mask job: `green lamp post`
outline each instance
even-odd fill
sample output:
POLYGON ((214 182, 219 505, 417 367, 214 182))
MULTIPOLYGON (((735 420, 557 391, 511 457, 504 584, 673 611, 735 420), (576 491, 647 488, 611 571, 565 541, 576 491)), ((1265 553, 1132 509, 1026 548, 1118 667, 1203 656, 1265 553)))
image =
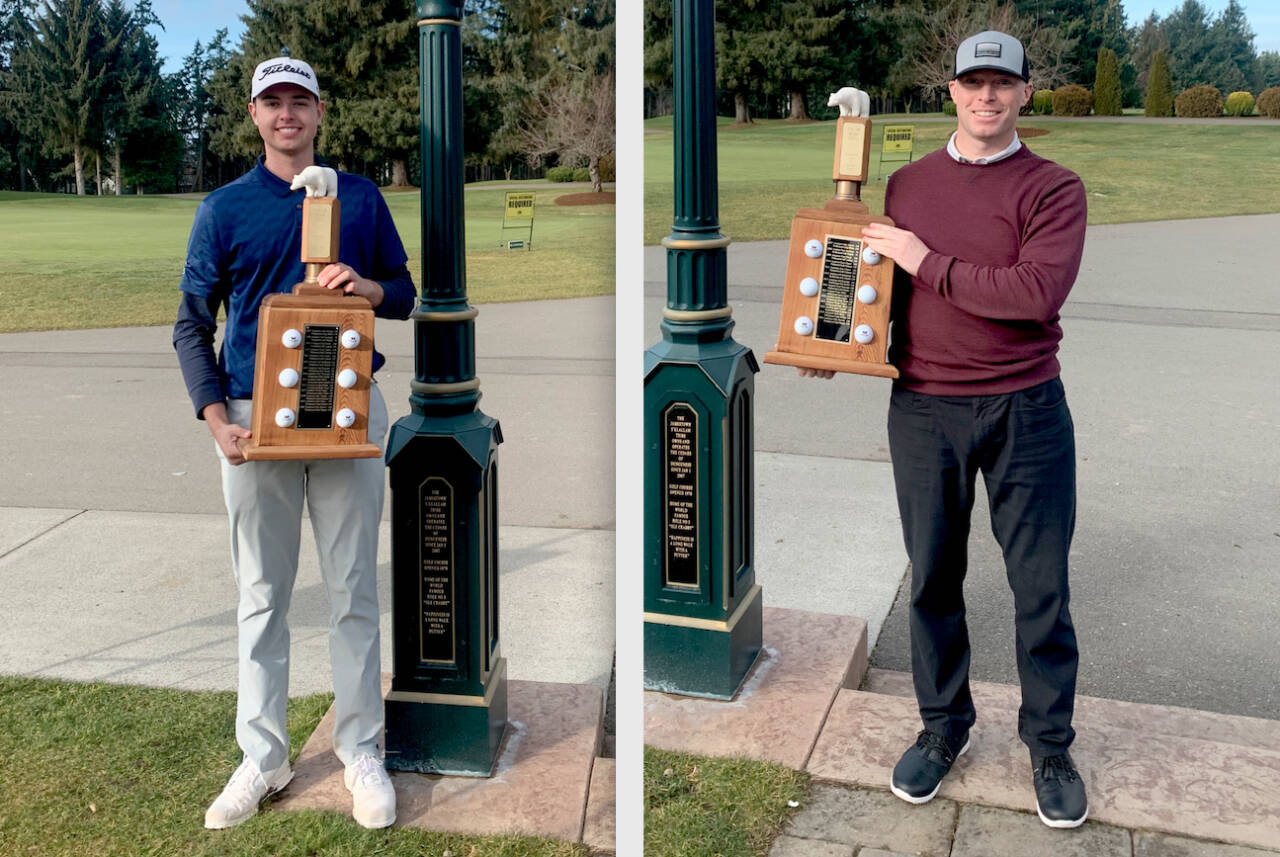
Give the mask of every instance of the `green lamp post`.
POLYGON ((506 662, 500 654, 498 604, 498 446, 502 440, 499 422, 478 410, 479 382, 475 375, 474 309, 467 303, 464 257, 461 34, 462 0, 418 0, 421 71, 421 126, 422 296, 412 317, 415 328, 415 377, 411 384, 411 413, 391 427, 385 456, 390 469, 393 657, 391 689, 386 698, 386 765, 393 770, 480 776, 492 774, 507 722, 506 662))
POLYGON ((762 598, 753 569, 753 399, 757 363, 750 349, 733 340, 731 310, 727 303, 727 238, 719 233, 718 212, 715 106, 714 0, 674 0, 675 215, 672 234, 662 241, 667 250, 667 302, 661 325, 663 340, 646 351, 644 419, 645 464, 644 615, 645 685, 647 689, 721 699, 733 698, 761 649, 762 598))

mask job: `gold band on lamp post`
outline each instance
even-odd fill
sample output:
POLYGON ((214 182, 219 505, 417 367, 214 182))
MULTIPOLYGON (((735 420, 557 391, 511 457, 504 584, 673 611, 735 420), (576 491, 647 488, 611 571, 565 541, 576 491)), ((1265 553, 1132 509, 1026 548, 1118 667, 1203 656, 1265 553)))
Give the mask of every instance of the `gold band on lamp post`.
POLYGON ((661 244, 664 248, 675 250, 707 250, 728 247, 732 240, 727 236, 711 239, 678 239, 668 236, 662 239, 661 244))
POLYGON ((475 319, 478 315, 478 309, 473 307, 466 310, 456 311, 437 311, 417 310, 411 314, 410 319, 433 322, 457 322, 475 319))
POLYGON ((713 320, 732 316, 732 307, 727 305, 723 307, 705 310, 679 310, 668 308, 663 308, 663 317, 671 321, 684 322, 693 322, 713 320))

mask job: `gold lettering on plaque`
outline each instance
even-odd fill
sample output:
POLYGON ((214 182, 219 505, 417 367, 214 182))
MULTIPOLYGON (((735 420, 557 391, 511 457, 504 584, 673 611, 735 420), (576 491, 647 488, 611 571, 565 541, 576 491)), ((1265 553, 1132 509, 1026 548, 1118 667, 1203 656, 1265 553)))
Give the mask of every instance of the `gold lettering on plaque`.
POLYGON ((863 149, 866 133, 864 125, 852 122, 846 122, 841 124, 842 138, 839 145, 840 157, 839 171, 842 175, 857 176, 861 175, 864 156, 863 149))
POLYGON ((420 660, 425 663, 452 664, 456 661, 455 634, 453 523, 453 499, 451 486, 444 478, 430 477, 420 486, 419 507, 421 541, 420 546, 420 660))

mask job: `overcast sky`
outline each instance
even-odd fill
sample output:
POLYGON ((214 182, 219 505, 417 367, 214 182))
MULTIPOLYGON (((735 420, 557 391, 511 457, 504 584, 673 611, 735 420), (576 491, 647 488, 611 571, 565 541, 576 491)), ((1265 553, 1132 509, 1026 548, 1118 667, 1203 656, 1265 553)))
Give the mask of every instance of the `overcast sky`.
MULTIPOLYGON (((164 72, 180 70, 183 58, 190 53, 197 39, 206 44, 218 28, 225 27, 229 30, 231 48, 237 47, 244 27, 239 17, 249 11, 243 0, 204 0, 198 4, 186 0, 154 0, 153 9, 166 29, 152 28, 159 41, 160 56, 166 59, 164 72)), ((1255 48, 1260 52, 1266 50, 1280 51, 1280 0, 1240 0, 1255 35, 1255 48)), ((1137 25, 1154 10, 1161 18, 1182 5, 1183 0, 1125 0, 1125 7, 1130 25, 1137 25)), ((1225 7, 1227 0, 1201 0, 1213 16, 1225 7)))

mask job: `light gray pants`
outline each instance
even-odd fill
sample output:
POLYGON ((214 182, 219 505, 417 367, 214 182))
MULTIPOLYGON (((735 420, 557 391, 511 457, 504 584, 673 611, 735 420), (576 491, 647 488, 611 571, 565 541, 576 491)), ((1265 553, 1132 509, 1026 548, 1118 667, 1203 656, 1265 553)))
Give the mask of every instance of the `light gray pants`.
MULTIPOLYGON (((286 723, 289 669, 289 631, 287 617, 298 564, 303 503, 307 504, 330 608, 330 657, 335 697, 334 748, 344 765, 366 752, 380 758, 379 741, 383 718, 380 677, 380 642, 376 576, 378 531, 384 499, 384 464, 381 458, 334 460, 254 461, 232 467, 220 454, 225 503, 229 513, 232 562, 239 593, 238 614, 239 669, 236 737, 245 756, 267 773, 287 762, 289 745, 286 723)), ((385 403, 376 384, 371 386, 368 440, 383 448, 389 423, 385 403)), ((229 400, 227 413, 232 422, 248 427, 252 421, 250 400, 229 400)))

